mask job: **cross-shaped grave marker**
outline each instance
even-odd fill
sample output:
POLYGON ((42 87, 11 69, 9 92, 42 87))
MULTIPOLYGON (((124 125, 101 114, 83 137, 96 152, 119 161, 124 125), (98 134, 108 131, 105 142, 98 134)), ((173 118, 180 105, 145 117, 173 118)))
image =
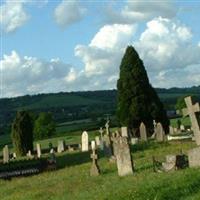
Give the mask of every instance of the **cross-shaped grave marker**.
POLYGON ((200 146, 200 124, 196 115, 197 112, 200 112, 200 108, 199 103, 193 104, 191 96, 189 96, 185 98, 185 101, 187 108, 182 109, 183 115, 185 116, 189 115, 191 122, 194 134, 195 140, 198 146, 199 144, 200 146))
POLYGON ((93 176, 97 176, 101 173, 100 172, 97 162, 98 157, 96 153, 96 146, 95 141, 92 141, 91 143, 92 153, 90 157, 91 157, 92 161, 92 165, 90 171, 90 175, 93 176))

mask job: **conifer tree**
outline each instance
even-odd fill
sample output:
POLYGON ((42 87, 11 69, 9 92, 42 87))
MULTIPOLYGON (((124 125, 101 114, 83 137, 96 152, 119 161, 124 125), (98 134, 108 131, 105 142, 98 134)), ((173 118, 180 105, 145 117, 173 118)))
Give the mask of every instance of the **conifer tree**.
POLYGON ((117 115, 120 122, 122 126, 128 126, 132 130, 137 130, 141 122, 144 122, 148 129, 150 134, 153 127, 153 121, 154 119, 158 122, 162 123, 166 131, 169 124, 169 120, 167 119, 166 112, 157 94, 149 82, 148 76, 142 61, 139 57, 138 53, 136 51, 132 46, 128 46, 124 55, 121 62, 120 69, 120 77, 117 83, 118 92, 118 96, 117 115))
POLYGON ((16 117, 12 125, 12 131, 11 136, 14 148, 18 156, 21 156, 26 155, 26 154, 30 149, 32 152, 33 148, 33 124, 32 119, 28 111, 18 111, 16 117))

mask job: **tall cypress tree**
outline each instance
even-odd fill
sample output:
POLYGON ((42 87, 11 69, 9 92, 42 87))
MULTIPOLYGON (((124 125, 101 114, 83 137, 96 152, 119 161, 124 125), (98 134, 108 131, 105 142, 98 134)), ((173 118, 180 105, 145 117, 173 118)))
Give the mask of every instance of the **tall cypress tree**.
POLYGON ((152 130, 153 124, 153 120, 154 118, 157 122, 161 122, 166 130, 169 124, 169 122, 167 118, 166 113, 160 100, 157 94, 149 82, 148 76, 142 61, 139 57, 138 53, 136 51, 132 46, 128 46, 124 55, 121 62, 120 69, 120 77, 117 83, 118 93, 118 98, 117 115, 121 125, 126 126, 133 130, 137 130, 141 122, 144 122, 149 130, 152 130))
POLYGON ((16 117, 12 125, 12 131, 11 136, 14 148, 18 156, 22 156, 26 154, 29 150, 33 151, 33 124, 32 119, 30 115, 27 111, 18 111, 16 117))

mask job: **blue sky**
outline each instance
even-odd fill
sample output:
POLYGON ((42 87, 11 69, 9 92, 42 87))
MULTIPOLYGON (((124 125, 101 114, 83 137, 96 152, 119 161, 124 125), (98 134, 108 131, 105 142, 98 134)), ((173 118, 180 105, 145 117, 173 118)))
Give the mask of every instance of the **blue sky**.
POLYGON ((151 82, 156 87, 187 87, 200 84, 200 30, 199 26, 200 18, 200 1, 171 1, 167 0, 159 1, 86 1, 59 1, 43 0, 39 1, 29 0, 22 0, 16 1, 10 0, 6 0, 0 2, 1 10, 0 26, 1 30, 1 53, 0 57, 1 75, 1 97, 7 97, 50 92, 88 90, 96 90, 116 88, 116 82, 118 78, 120 61, 127 45, 133 45, 136 49, 143 60, 151 82))

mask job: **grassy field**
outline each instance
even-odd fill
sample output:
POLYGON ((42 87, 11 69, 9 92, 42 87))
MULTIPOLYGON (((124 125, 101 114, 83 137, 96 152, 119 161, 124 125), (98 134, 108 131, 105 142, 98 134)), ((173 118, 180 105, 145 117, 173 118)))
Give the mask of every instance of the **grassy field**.
POLYGON ((84 200, 88 199, 103 200, 172 200, 200 200, 200 169, 186 169, 174 172, 166 173, 157 173, 153 172, 152 157, 154 154, 160 160, 164 159, 165 155, 175 153, 179 153, 182 148, 184 153, 196 145, 192 142, 187 141, 181 142, 176 142, 159 144, 152 141, 148 143, 142 143, 131 147, 135 168, 134 176, 118 177, 115 163, 109 163, 107 159, 103 157, 102 152, 98 152, 100 157, 99 164, 101 171, 101 175, 98 177, 89 177, 89 171, 91 164, 89 153, 73 152, 69 153, 67 152, 57 155, 57 158, 59 170, 52 172, 46 172, 42 174, 24 178, 15 178, 10 181, 0 181, 0 199, 3 200, 55 200, 84 200))

